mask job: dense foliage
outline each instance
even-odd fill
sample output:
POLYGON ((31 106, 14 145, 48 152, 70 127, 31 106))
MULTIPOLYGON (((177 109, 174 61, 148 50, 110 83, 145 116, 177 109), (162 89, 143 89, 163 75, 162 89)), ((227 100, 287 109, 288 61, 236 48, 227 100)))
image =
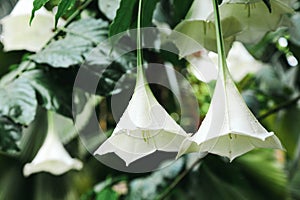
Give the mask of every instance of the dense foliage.
MULTIPOLYGON (((170 165, 154 172, 133 174, 115 170, 101 163, 89 151, 100 145, 104 138, 90 138, 90 141, 81 141, 77 131, 89 126, 90 113, 83 105, 90 102, 97 114, 99 124, 106 135, 110 135, 118 122, 114 120, 114 110, 111 106, 112 100, 133 92, 132 84, 135 80, 136 51, 127 51, 137 44, 131 40, 124 42, 121 37, 111 43, 122 43, 126 48, 126 54, 112 46, 101 46, 102 42, 125 31, 124 39, 134 33, 126 31, 137 27, 138 0, 33 0, 33 9, 29 10, 25 21, 8 21, 14 16, 9 14, 18 1, 14 0, 1 0, 0 5, 0 15, 2 28, 0 60, 0 199, 80 199, 84 200, 101 199, 276 199, 300 199, 300 128, 299 124, 300 116, 300 74, 298 62, 300 58, 300 0, 219 0, 225 48, 229 61, 238 66, 229 67, 238 88, 250 109, 258 119, 269 131, 274 131, 287 151, 264 149, 253 150, 231 162, 226 158, 210 154, 202 159, 193 154, 183 156, 170 165), (22 171, 25 164, 33 160, 49 134, 49 126, 58 134, 59 140, 71 156, 77 158, 83 163, 83 167, 77 166, 79 171, 69 169, 59 176, 40 172, 24 178, 22 171), (90 80, 100 79, 95 91, 89 91, 89 83, 74 85, 79 70, 87 74, 90 80), (236 56, 231 53, 238 41, 257 60, 237 59, 243 56, 240 49, 236 56), (75 129, 73 125, 75 111, 83 114, 86 121, 75 129), (36 22, 38 36, 16 27, 29 26, 29 22, 34 27, 36 22), (19 32, 23 32, 20 37, 8 28, 10 24, 19 32), (54 114, 54 125, 48 121, 49 111, 54 114), (51 27, 50 35, 46 37, 47 25, 50 21, 51 27), (34 41, 37 37, 45 37, 37 46, 34 41), (37 22, 50 14, 49 20, 37 22), (49 13, 44 15, 39 13, 42 9, 49 13), (16 36, 9 43, 5 39, 16 36), (97 46, 101 51, 93 52, 97 46), (92 145, 86 149, 87 142, 92 145), (254 69, 257 64, 260 69, 254 69)), ((157 27, 153 37, 146 41, 155 48, 143 50, 144 63, 156 63, 167 64, 183 75, 191 85, 198 101, 199 111, 183 124, 187 132, 195 132, 199 121, 203 120, 208 109, 215 81, 202 82, 190 65, 193 59, 217 51, 213 12, 202 7, 201 0, 143 0, 141 26, 146 27, 157 27), (197 46, 184 38, 176 38, 176 34, 168 34, 165 28, 187 35, 196 41, 197 46), (162 49, 174 49, 173 53, 162 49)), ((152 83, 151 88, 158 101, 178 123, 181 116, 176 99, 168 89, 152 83)), ((213 62, 206 63, 198 61, 198 65, 214 66, 213 62)), ((166 79, 165 74, 155 74, 159 79, 166 79)), ((51 156, 51 150, 47 152, 44 157, 51 156)), ((194 108, 189 108, 191 113, 195 113, 194 108)))

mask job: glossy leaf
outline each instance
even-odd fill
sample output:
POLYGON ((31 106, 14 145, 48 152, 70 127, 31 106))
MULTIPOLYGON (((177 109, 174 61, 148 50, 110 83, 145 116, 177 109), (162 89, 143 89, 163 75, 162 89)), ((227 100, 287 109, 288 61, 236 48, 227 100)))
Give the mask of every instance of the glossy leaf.
POLYGON ((59 18, 62 16, 69 10, 73 7, 76 1, 77 0, 61 0, 58 6, 58 9, 55 16, 55 27, 57 26, 59 18))
POLYGON ((114 20, 110 26, 109 31, 109 35, 112 36, 125 31, 129 28, 131 24, 134 11, 134 7, 136 3, 136 0, 122 0, 120 4, 120 6, 117 12, 116 16, 114 20))
POLYGON ((35 15, 35 12, 38 10, 48 2, 51 0, 34 0, 33 3, 33 8, 30 20, 30 24, 31 24, 33 19, 35 15))
POLYGON ((57 112, 63 115, 70 117, 72 116, 72 88, 68 85, 62 88, 60 85, 65 84, 55 76, 55 72, 58 74, 58 71, 51 72, 45 72, 41 70, 35 69, 37 70, 31 70, 26 72, 22 74, 21 79, 25 79, 29 83, 30 83, 37 93, 39 101, 39 105, 40 105, 48 110, 52 110, 57 112))
POLYGON ((67 33, 65 38, 50 43, 46 48, 34 55, 29 57, 33 60, 38 63, 44 63, 49 65, 53 67, 58 67, 67 68, 71 66, 83 63, 84 59, 84 54, 86 54, 96 45, 106 38, 107 34, 107 22, 90 18, 88 19, 84 19, 74 22, 68 26, 65 32, 67 33))
POLYGON ((7 118, 2 116, 0 116, 0 151, 5 152, 14 152, 19 151, 19 148, 17 143, 21 138, 22 129, 21 129, 20 125, 18 125, 13 122, 7 118))
POLYGON ((8 117, 12 119, 15 123, 19 123, 25 125, 29 125, 29 123, 33 121, 35 116, 37 105, 36 95, 34 90, 28 82, 24 81, 17 80, 12 82, 5 85, 0 85, 0 114, 8 117))

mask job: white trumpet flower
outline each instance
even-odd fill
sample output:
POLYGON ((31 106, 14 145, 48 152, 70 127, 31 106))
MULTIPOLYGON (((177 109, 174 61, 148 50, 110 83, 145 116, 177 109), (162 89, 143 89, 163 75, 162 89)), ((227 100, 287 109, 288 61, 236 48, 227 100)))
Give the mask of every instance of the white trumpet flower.
POLYGON ((202 124, 197 132, 191 137, 186 139, 181 146, 178 156, 191 152, 207 152, 228 157, 231 161, 235 158, 255 148, 274 148, 283 149, 279 140, 273 132, 269 132, 262 126, 251 112, 245 103, 242 97, 239 93, 228 71, 224 70, 224 75, 219 75, 214 93, 209 110, 202 124))
POLYGON ((215 10, 217 37, 219 61, 219 72, 214 93, 212 99, 210 107, 207 114, 198 131, 193 136, 186 139, 182 144, 178 153, 177 157, 190 152, 206 152, 228 157, 231 161, 235 158, 255 148, 271 148, 282 149, 282 146, 279 140, 274 134, 273 132, 268 132, 258 121, 248 108, 233 81, 227 67, 223 40, 217 3, 213 0, 215 10))
POLYGON ((54 129, 54 125, 52 113, 51 114, 49 110, 48 119, 48 131, 45 139, 43 144, 36 155, 32 162, 25 165, 23 169, 23 173, 26 177, 34 173, 45 172, 50 173, 54 175, 60 175, 72 169, 80 170, 84 166, 80 160, 71 158, 70 156, 63 146, 54 129))
POLYGON ((126 109, 112 134, 94 153, 95 154, 103 155, 109 153, 114 153, 124 160, 127 166, 131 163, 156 151, 177 152, 180 145, 187 135, 183 129, 171 118, 165 110, 158 102, 154 96, 146 80, 144 73, 142 64, 140 28, 142 0, 139 0, 139 7, 137 29, 137 79, 135 89, 131 99, 126 109))
POLYGON ((180 145, 187 135, 183 129, 172 119, 161 105, 157 101, 150 89, 141 71, 137 70, 141 73, 138 73, 137 82, 133 95, 126 109, 111 136, 93 153, 101 155, 113 152, 125 161, 127 166, 132 162, 153 153, 158 150, 168 152, 177 152, 180 145))
MULTIPOLYGON (((54 34, 53 30, 54 24, 54 14, 48 11, 43 7, 35 13, 35 17, 30 26, 29 23, 33 6, 33 0, 19 0, 18 2, 10 14, 2 19, 0 22, 3 27, 2 38, 2 42, 4 46, 4 51, 21 50, 26 50, 34 52, 41 50, 42 48, 54 34)), ((60 24, 63 24, 64 22, 60 20, 60 24)))

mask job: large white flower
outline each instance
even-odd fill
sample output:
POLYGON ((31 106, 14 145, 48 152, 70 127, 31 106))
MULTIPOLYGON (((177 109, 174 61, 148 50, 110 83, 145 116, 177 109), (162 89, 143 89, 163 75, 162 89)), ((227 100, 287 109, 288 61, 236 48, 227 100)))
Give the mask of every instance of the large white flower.
POLYGON ((274 148, 283 149, 279 140, 272 132, 268 132, 258 121, 248 108, 233 81, 226 66, 220 69, 219 75, 217 81, 215 90, 212 99, 210 107, 206 116, 198 131, 191 137, 186 139, 181 146, 178 156, 191 152, 207 152, 228 157, 231 161, 235 158, 255 148, 274 148))
MULTIPOLYGON (((33 7, 33 0, 19 0, 18 2, 10 14, 2 19, 0 22, 3 27, 2 38, 2 42, 4 46, 4 51, 21 50, 26 50, 34 52, 39 51, 48 41, 54 34, 53 30, 54 26, 54 14, 48 11, 43 7, 35 13, 35 17, 30 26, 29 21, 31 16, 31 12, 33 7)), ((60 20, 60 25, 64 22, 60 20)))
POLYGON ((24 176, 28 176, 34 173, 44 172, 48 172, 54 175, 60 175, 72 169, 80 170, 83 166, 82 162, 77 159, 70 158, 70 156, 63 146, 63 145, 54 129, 53 114, 49 111, 48 118, 48 131, 45 139, 43 144, 36 155, 32 162, 28 163, 24 166, 23 171, 24 176))
POLYGON ((101 155, 113 152, 125 161, 127 166, 132 162, 153 153, 158 150, 168 152, 177 152, 180 145, 187 135, 183 129, 172 119, 161 105, 157 101, 149 87, 143 74, 142 70, 138 70, 138 74, 136 86, 132 97, 126 109, 111 136, 93 153, 101 155))

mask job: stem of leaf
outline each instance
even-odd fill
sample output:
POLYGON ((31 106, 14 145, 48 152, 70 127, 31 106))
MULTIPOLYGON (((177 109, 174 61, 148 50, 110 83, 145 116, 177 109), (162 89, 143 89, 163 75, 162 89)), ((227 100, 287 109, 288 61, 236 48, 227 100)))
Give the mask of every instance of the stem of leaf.
POLYGON ((157 197, 156 200, 161 200, 165 199, 183 178, 192 170, 199 164, 202 159, 202 157, 198 159, 190 166, 190 167, 185 170, 178 176, 177 177, 165 191, 164 189, 164 192, 157 197))
POLYGON ((290 100, 285 102, 270 110, 263 114, 258 117, 258 120, 261 120, 281 110, 287 108, 292 105, 297 103, 300 99, 300 95, 290 100))
MULTIPOLYGON (((79 7, 77 9, 66 21, 66 22, 63 26, 63 28, 69 25, 82 11, 83 10, 91 3, 94 1, 92 0, 87 0, 86 2, 79 7)), ((55 33, 48 41, 45 46, 47 46, 51 41, 53 39, 59 35, 61 33, 62 29, 56 29, 55 33)))

